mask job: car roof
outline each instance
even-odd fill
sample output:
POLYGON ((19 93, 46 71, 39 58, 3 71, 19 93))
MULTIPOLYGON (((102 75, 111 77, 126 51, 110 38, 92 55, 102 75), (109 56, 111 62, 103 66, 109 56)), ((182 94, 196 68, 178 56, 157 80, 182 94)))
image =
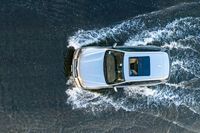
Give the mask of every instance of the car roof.
POLYGON ((153 80, 163 80, 167 78, 168 78, 169 74, 169 57, 167 53, 166 52, 162 52, 158 51, 160 52, 124 52, 124 68, 123 66, 125 81, 136 81, 153 80), (143 76, 130 76, 129 71, 129 59, 133 57, 149 57, 150 63, 149 61, 149 66, 148 63, 143 65, 142 69, 149 69, 150 73, 149 75, 143 76))

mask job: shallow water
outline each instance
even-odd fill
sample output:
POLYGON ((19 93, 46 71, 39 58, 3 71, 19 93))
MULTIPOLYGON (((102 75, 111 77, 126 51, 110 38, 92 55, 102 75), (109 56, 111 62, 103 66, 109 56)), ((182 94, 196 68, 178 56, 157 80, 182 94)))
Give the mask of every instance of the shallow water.
POLYGON ((200 132, 200 83, 200 3, 193 1, 145 1, 135 2, 127 0, 120 2, 116 0, 110 1, 83 1, 73 0, 55 2, 43 1, 24 1, 22 0, 17 2, 11 1, 2 2, 0 6, 0 22, 1 26, 0 35, 0 58, 1 62, 0 71, 0 132, 122 132, 147 133, 145 132, 172 133, 176 132, 185 133, 196 133, 200 132), (103 93, 90 92, 74 87, 70 79, 67 81, 64 75, 64 56, 67 46, 73 46, 77 48, 82 46, 91 44, 100 46, 111 45, 116 42, 120 45, 132 46, 140 44, 147 45, 154 42, 158 46, 164 47, 170 50, 171 60, 172 60, 171 77, 167 83, 151 87, 131 87, 121 90, 117 93, 111 90, 103 93))

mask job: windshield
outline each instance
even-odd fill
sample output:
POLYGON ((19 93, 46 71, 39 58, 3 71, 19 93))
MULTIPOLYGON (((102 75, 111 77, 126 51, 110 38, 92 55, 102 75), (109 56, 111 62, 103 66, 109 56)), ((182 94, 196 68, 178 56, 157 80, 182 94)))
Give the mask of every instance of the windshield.
POLYGON ((123 66, 123 61, 124 53, 116 51, 111 50, 107 50, 109 51, 106 51, 104 61, 104 70, 105 78, 107 83, 110 84, 118 83, 124 81, 123 66))

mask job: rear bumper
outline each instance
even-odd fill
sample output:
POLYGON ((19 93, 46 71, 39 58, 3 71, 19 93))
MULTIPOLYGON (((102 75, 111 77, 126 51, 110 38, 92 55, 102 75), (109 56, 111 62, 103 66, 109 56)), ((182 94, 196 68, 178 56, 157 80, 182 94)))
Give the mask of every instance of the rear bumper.
POLYGON ((171 73, 171 65, 172 63, 170 54, 170 50, 166 49, 163 51, 166 52, 168 54, 169 64, 169 74, 165 81, 168 81, 170 79, 171 73))

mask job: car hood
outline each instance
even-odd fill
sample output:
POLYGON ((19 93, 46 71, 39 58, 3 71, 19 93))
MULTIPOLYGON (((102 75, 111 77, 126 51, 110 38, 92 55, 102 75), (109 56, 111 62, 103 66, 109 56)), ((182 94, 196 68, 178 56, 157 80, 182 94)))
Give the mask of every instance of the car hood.
POLYGON ((92 89, 99 87, 103 86, 102 87, 107 85, 105 80, 104 71, 104 57, 106 49, 88 48, 84 48, 86 49, 82 49, 79 59, 79 75, 81 83, 84 88, 89 88, 87 89, 94 88, 92 89))

